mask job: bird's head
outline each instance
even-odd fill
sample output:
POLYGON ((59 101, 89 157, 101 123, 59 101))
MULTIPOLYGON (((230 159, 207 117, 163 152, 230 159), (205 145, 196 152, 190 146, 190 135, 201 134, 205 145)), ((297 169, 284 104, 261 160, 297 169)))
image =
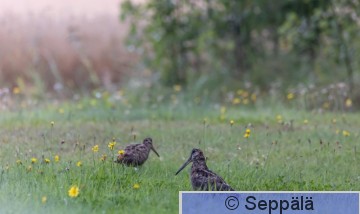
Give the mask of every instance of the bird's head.
POLYGON ((158 157, 160 157, 159 155, 153 146, 152 142, 152 138, 148 137, 149 138, 145 138, 143 141, 143 144, 147 147, 151 149, 158 157))
POLYGON ((195 149, 192 149, 190 156, 188 159, 180 168, 176 173, 175 175, 176 175, 186 167, 189 163, 199 161, 206 161, 206 159, 202 151, 199 149, 193 148, 195 149))

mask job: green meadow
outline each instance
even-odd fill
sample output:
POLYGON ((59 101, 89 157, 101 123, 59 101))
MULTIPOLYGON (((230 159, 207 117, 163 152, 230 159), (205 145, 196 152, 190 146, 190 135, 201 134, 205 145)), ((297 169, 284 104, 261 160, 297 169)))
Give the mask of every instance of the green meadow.
POLYGON ((0 204, 0 213, 177 213, 179 191, 192 191, 189 176, 190 165, 178 175, 174 175, 177 170, 188 158, 193 147, 202 149, 207 158, 208 167, 219 175, 234 188, 239 191, 316 190, 326 191, 335 190, 360 191, 359 158, 359 135, 360 115, 356 113, 305 111, 291 107, 277 106, 267 107, 262 106, 193 104, 182 102, 145 105, 130 105, 126 102, 120 101, 109 102, 104 98, 84 99, 74 101, 51 101, 38 104, 31 107, 21 106, 21 99, 17 100, 18 108, 2 110, 0 117, 0 204), (136 169, 122 166, 113 162, 118 152, 130 143, 139 143, 146 137, 151 137, 155 148, 160 153, 160 159, 151 151, 148 161, 142 166, 136 169), (111 151, 108 143, 117 142, 111 151), (246 129, 250 129, 250 136, 245 136, 246 129), (68 193, 72 186, 74 192, 68 193), (97 144, 99 150, 94 149, 97 144))

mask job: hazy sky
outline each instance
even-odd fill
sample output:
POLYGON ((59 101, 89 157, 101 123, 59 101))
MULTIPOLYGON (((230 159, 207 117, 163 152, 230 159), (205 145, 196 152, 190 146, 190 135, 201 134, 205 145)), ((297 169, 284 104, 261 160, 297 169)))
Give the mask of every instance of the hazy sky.
POLYGON ((118 15, 119 11, 119 2, 122 0, 0 0, 0 13, 9 12, 26 15, 31 14, 45 13, 45 14, 56 17, 60 16, 77 15, 83 15, 90 16, 102 14, 114 15, 118 15))

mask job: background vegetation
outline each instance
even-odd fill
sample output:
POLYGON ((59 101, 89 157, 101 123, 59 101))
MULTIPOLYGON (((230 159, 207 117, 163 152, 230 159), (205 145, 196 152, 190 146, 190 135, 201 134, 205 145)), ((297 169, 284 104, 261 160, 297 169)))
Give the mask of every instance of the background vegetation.
POLYGON ((359 48, 360 6, 358 1, 342 0, 321 1, 297 0, 244 0, 240 1, 226 0, 162 0, 134 1, 124 0, 119 15, 115 20, 107 16, 85 17, 72 17, 60 20, 40 15, 20 18, 11 14, 3 14, 0 18, 0 33, 0 213, 178 213, 178 191, 191 190, 188 170, 173 176, 194 147, 202 149, 207 157, 209 168, 221 175, 231 186, 240 191, 269 190, 336 190, 359 191, 359 147, 358 143, 360 120, 358 110, 360 106, 359 73, 359 48), (160 158, 152 154, 144 166, 137 169, 120 166, 113 161, 120 149, 131 143, 139 143, 144 137, 152 137, 160 158), (114 147, 108 145, 116 142, 114 147))

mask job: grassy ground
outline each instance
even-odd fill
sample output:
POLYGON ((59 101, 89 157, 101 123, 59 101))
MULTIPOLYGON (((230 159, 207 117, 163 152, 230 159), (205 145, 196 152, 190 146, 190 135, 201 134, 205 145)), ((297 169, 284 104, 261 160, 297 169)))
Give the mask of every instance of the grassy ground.
POLYGON ((192 148, 196 147, 202 149, 208 158, 208 167, 224 178, 235 190, 360 190, 359 161, 358 141, 359 137, 360 115, 355 113, 313 113, 283 109, 230 107, 226 108, 208 107, 193 107, 167 105, 146 108, 139 107, 135 108, 109 107, 93 104, 64 103, 44 106, 38 108, 12 111, 3 111, 0 116, 0 202, 0 213, 178 213, 178 192, 182 190, 191 190, 188 168, 175 177, 174 174, 188 157, 192 148), (147 136, 152 137, 156 148, 161 158, 152 153, 145 165, 137 170, 116 165, 112 161, 118 150, 133 142, 139 142, 147 136), (68 191, 72 185, 78 185, 80 193, 76 198, 69 197, 68 191), (107 147, 113 137, 117 143, 113 151, 107 147), (250 138, 244 138, 246 127, 251 130, 250 138), (99 144, 99 151, 95 153, 91 148, 99 144), (31 164, 32 157, 37 158, 37 163, 31 164), (57 163, 54 159, 56 154, 61 158, 57 163), (107 156, 105 161, 100 160, 103 155, 107 156), (46 157, 51 163, 43 163, 46 157), (229 120, 234 120, 234 124, 230 125, 229 120), (82 165, 78 166, 80 160, 82 165))

